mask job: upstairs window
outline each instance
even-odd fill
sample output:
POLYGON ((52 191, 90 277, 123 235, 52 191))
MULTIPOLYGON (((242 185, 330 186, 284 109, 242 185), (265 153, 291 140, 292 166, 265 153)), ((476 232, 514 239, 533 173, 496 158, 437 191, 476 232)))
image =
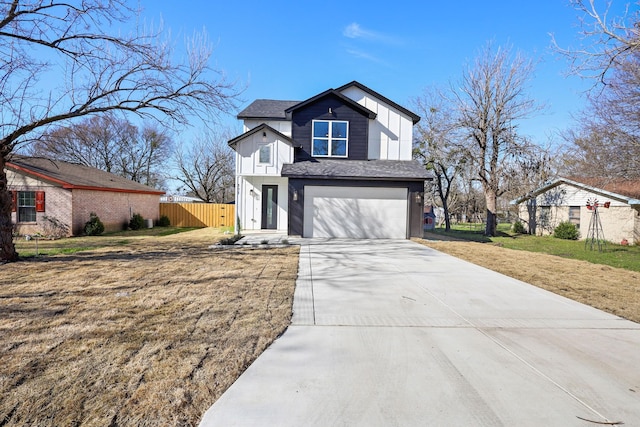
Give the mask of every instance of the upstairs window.
POLYGON ((347 157, 348 143, 348 122, 344 121, 313 120, 313 127, 312 155, 318 157, 347 157))

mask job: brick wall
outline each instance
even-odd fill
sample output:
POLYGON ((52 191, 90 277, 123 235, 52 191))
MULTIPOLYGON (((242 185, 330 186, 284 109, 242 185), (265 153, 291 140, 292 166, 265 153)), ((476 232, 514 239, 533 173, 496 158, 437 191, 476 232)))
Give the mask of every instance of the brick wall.
POLYGON ((139 213, 146 219, 151 219, 155 222, 159 217, 159 195, 114 192, 110 191, 78 190, 73 189, 73 235, 82 234, 84 225, 89 219, 91 211, 96 213, 105 226, 105 231, 121 231, 129 221, 132 214, 139 213))
POLYGON ((13 172, 7 169, 8 187, 10 191, 45 191, 45 212, 36 212, 36 223, 21 223, 17 224, 17 212, 12 213, 12 223, 16 225, 16 232, 21 235, 40 233, 46 235, 50 235, 51 229, 52 221, 57 221, 64 225, 71 233, 72 216, 71 201, 72 196, 71 191, 19 174, 13 172))

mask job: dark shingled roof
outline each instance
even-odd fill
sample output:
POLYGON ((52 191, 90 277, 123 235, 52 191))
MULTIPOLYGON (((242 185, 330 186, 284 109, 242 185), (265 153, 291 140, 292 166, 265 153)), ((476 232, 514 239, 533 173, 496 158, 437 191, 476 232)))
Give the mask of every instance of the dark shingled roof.
POLYGON ((381 160, 340 160, 323 158, 283 165, 281 175, 285 177, 294 178, 339 179, 369 179, 392 180, 419 180, 432 179, 433 175, 428 171, 417 161, 381 160))
POLYGON ((13 155, 5 165, 8 169, 60 185, 64 188, 75 189, 84 189, 133 193, 164 194, 164 192, 111 173, 91 167, 68 162, 37 157, 29 157, 13 155))
POLYGON ((283 120, 287 119, 285 110, 301 102, 299 101, 290 101, 266 99, 258 99, 253 102, 238 114, 237 119, 270 119, 283 120))

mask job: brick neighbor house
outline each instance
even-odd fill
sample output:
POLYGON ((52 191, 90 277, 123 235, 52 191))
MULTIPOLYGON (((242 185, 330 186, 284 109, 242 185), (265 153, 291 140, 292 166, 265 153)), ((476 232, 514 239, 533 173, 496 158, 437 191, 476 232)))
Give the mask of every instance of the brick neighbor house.
POLYGON ((47 236, 64 229, 66 235, 81 235, 85 224, 89 219, 91 212, 95 212, 105 226, 105 231, 118 231, 124 228, 133 214, 138 213, 144 218, 156 221, 159 217, 159 199, 164 192, 113 174, 94 168, 58 160, 14 155, 6 164, 6 170, 9 190, 12 196, 12 221, 15 225, 17 233, 22 235, 40 233, 47 236))

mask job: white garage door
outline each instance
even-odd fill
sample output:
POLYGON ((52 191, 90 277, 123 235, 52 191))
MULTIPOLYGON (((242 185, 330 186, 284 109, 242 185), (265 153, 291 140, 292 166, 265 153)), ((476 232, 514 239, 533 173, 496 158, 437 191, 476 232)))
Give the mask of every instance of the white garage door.
POLYGON ((306 186, 304 200, 304 237, 370 238, 382 238, 405 239, 407 235, 407 188, 306 186))

